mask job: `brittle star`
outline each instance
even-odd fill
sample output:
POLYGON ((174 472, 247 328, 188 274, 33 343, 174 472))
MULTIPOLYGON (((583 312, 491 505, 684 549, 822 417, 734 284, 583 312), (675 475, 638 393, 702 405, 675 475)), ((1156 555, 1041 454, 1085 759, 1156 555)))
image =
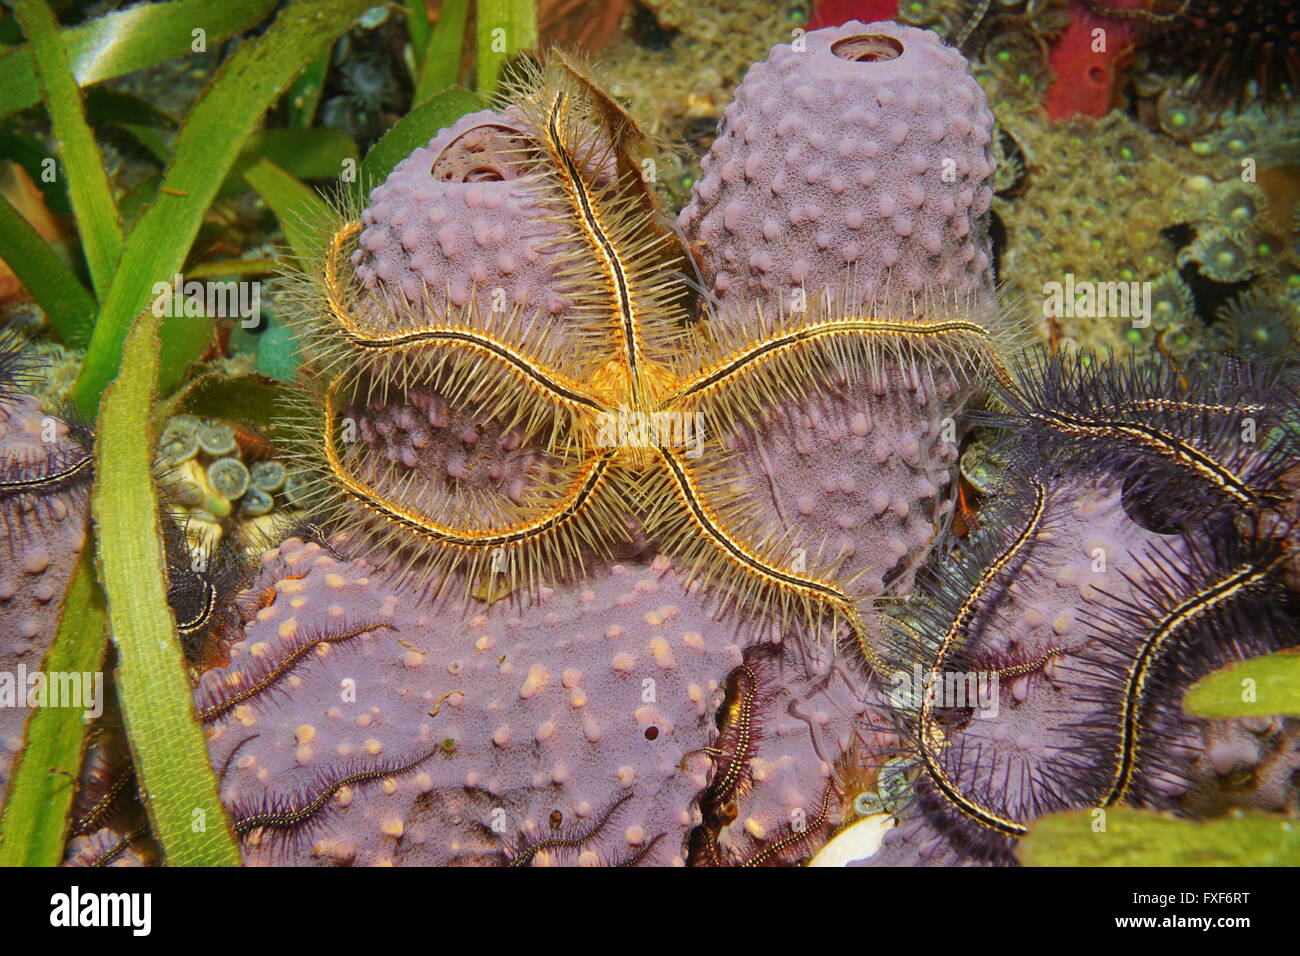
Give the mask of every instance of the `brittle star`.
POLYGON ((805 548, 754 529, 718 460, 700 462, 653 427, 635 429, 624 443, 607 439, 611 415, 638 423, 679 421, 705 412, 725 427, 752 422, 763 408, 821 369, 875 367, 882 357, 924 352, 946 367, 991 368, 1004 385, 1009 381, 991 331, 970 318, 882 317, 849 309, 795 312, 768 319, 754 312, 730 332, 691 333, 677 292, 665 291, 663 258, 649 251, 658 240, 637 203, 639 183, 601 183, 593 170, 609 166, 569 130, 575 89, 563 87, 533 99, 532 148, 543 160, 536 181, 552 208, 559 207, 587 269, 582 295, 590 317, 580 335, 599 349, 599 357, 568 369, 556 367, 558 352, 513 320, 494 320, 469 309, 457 316, 450 307, 430 325, 407 312, 398 322, 368 322, 354 284, 344 278, 339 266, 361 230, 359 221, 345 221, 328 240, 323 269, 324 311, 345 369, 325 386, 321 429, 324 457, 336 489, 404 541, 409 536, 454 554, 443 565, 511 552, 535 557, 548 546, 554 554, 572 555, 605 539, 617 517, 648 505, 647 533, 674 546, 692 572, 710 571, 736 600, 772 598, 783 611, 797 610, 819 622, 823 614, 847 624, 869 662, 878 663, 854 596, 831 564, 808 571, 805 548), (409 383, 412 361, 441 369, 449 358, 469 363, 457 387, 469 393, 468 381, 503 381, 497 401, 519 420, 558 419, 547 453, 560 459, 561 479, 511 520, 478 527, 454 524, 356 472, 339 448, 340 393, 375 371, 375 363, 396 357, 409 383))

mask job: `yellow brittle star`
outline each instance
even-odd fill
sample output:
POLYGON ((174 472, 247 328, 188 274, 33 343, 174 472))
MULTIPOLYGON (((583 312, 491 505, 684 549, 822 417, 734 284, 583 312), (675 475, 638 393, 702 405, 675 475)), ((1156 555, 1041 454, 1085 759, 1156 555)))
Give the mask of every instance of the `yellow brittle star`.
POLYGON ((470 584, 504 571, 512 587, 538 585, 581 569, 584 556, 606 552, 637 514, 647 535, 690 576, 702 576, 733 602, 755 601, 814 625, 846 623, 870 661, 876 661, 848 577, 806 545, 767 530, 735 490, 720 436, 753 423, 770 403, 800 392, 826 374, 875 375, 883 362, 918 357, 965 377, 988 370, 1007 381, 992 332, 972 318, 911 308, 910 314, 879 316, 826 301, 801 313, 767 315, 756 309, 722 327, 689 320, 673 235, 658 230, 645 210, 645 187, 631 175, 604 182, 594 171, 626 167, 623 150, 640 137, 606 96, 568 68, 548 68, 515 106, 523 121, 538 201, 565 230, 567 294, 578 305, 559 327, 521 312, 483 314, 472 295, 464 308, 438 302, 426 288, 422 307, 386 311, 365 298, 343 267, 362 228, 356 220, 343 220, 328 239, 316 289, 323 320, 314 331, 324 382, 307 424, 334 508, 373 525, 376 550, 406 553, 408 565, 441 575, 461 571, 470 584), (509 508, 467 499, 431 501, 412 474, 404 482, 350 458, 341 429, 349 403, 362 404, 428 382, 452 401, 544 439, 546 477, 509 508), (709 423, 708 455, 697 423, 709 423))

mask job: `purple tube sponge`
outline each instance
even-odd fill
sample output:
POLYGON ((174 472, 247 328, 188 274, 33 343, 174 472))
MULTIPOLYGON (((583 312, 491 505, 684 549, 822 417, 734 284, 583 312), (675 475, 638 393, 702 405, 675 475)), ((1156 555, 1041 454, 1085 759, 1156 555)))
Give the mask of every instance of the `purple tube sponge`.
POLYGON ((810 32, 794 43, 775 46, 766 60, 751 67, 724 113, 724 120, 679 222, 695 251, 707 286, 722 304, 749 301, 789 308, 796 289, 811 299, 826 289, 847 294, 851 307, 904 295, 990 293, 992 285, 987 219, 992 197, 992 114, 962 55, 929 31, 888 23, 852 23, 810 32))

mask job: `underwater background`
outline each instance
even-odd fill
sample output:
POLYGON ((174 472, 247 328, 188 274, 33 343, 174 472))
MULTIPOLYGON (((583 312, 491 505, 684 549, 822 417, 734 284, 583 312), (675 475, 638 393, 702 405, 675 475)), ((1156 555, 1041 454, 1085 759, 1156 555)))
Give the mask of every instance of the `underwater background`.
POLYGON ((1279 0, 829 0, 824 2, 205 0, 17 0, 0 9, 0 861, 7 865, 1292 865, 1299 863, 1300 639, 1300 4, 1279 0))

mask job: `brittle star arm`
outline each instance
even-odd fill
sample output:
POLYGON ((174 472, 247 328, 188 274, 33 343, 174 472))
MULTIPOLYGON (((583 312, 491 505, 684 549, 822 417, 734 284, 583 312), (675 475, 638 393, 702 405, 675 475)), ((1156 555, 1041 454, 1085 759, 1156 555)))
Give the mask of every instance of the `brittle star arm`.
POLYGON ((361 228, 359 222, 349 222, 333 234, 326 254, 325 287, 329 309, 343 336, 350 344, 360 349, 376 352, 442 344, 464 348, 481 355, 499 360, 524 383, 560 404, 600 411, 608 410, 608 405, 580 383, 544 365, 515 347, 484 331, 453 325, 423 327, 392 332, 381 332, 366 328, 356 321, 345 304, 338 269, 338 260, 344 243, 361 228))
POLYGON ((664 463, 695 526, 732 561, 778 588, 830 606, 847 620, 865 657, 873 667, 882 667, 883 663, 870 642, 862 619, 852 598, 839 588, 810 576, 791 572, 767 563, 732 538, 721 525, 699 492, 681 455, 668 447, 656 446, 656 451, 664 463))
MULTIPOLYGON (((957 336, 972 336, 988 342, 992 346, 992 333, 977 323, 965 320, 948 320, 920 322, 873 318, 850 318, 822 321, 775 335, 735 352, 702 371, 659 405, 658 410, 664 410, 689 399, 699 398, 759 368, 764 364, 812 342, 840 337, 871 336, 926 339, 938 341, 957 336)), ((1007 387, 1015 387, 994 350, 990 347, 989 354, 995 375, 1007 387)))
POLYGON ((938 728, 935 696, 928 691, 935 687, 953 652, 964 637, 968 627, 997 580, 1018 561, 1040 532, 1048 508, 1047 490, 1037 479, 1031 479, 1034 501, 1031 513, 1024 527, 984 570, 979 580, 964 599, 939 643, 928 675, 919 715, 918 750, 923 768, 943 796, 961 812, 983 826, 1016 838, 1027 832, 1025 824, 1001 813, 962 791, 938 759, 935 744, 942 736, 938 728))
POLYGON ((610 294, 610 312, 617 322, 623 360, 627 369, 632 405, 642 405, 642 375, 643 347, 638 328, 637 310, 633 288, 623 257, 611 233, 599 196, 587 182, 565 143, 563 125, 568 103, 568 94, 560 91, 553 102, 546 126, 546 141, 583 238, 602 268, 610 294))
POLYGON ((1274 496, 1252 487, 1249 477, 1240 469, 1234 470, 1179 436, 1150 424, 1119 419, 1109 419, 1092 414, 1045 409, 1028 411, 1027 416, 1056 430, 1078 438, 1100 437, 1127 440, 1184 469, 1191 471, 1212 486, 1248 507, 1267 507, 1274 496))
POLYGON ((595 495, 602 484, 614 455, 613 450, 590 456, 582 465, 570 486, 567 494, 545 513, 531 520, 498 529, 457 528, 432 521, 426 516, 391 501, 373 487, 355 478, 349 471, 339 455, 336 434, 334 396, 338 383, 337 379, 330 387, 326 397, 324 429, 324 447, 327 464, 334 478, 350 496, 369 511, 432 542, 466 548, 487 549, 517 545, 555 530, 578 514, 595 495))

